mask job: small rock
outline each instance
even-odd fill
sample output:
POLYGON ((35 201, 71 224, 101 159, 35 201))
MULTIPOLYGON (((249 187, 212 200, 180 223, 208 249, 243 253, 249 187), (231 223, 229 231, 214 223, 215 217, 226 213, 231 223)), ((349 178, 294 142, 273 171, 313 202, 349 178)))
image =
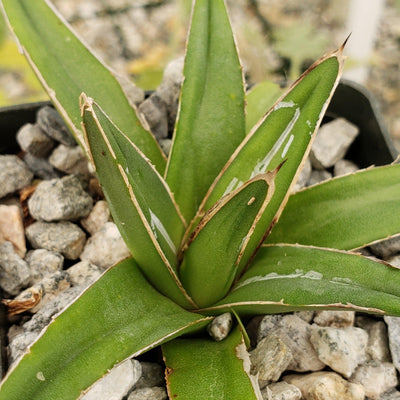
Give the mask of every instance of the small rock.
POLYGON ((57 178, 61 177, 61 172, 55 170, 53 166, 49 163, 47 159, 36 157, 29 153, 24 154, 24 160, 26 164, 33 173, 37 177, 44 180, 48 180, 57 178))
POLYGON ((73 146, 77 143, 74 138, 65 124, 62 118, 57 111, 53 108, 49 106, 45 106, 38 111, 37 116, 37 122, 40 127, 44 133, 54 140, 67 146, 73 146))
POLYGON ((294 314, 303 320, 308 323, 311 323, 313 320, 315 313, 314 311, 298 311, 294 313, 294 314))
POLYGON ((20 209, 17 205, 0 205, 0 243, 7 241, 12 243, 16 253, 22 258, 26 255, 26 247, 24 227, 20 209))
POLYGON ((330 311, 325 310, 321 311, 317 311, 313 322, 320 326, 329 326, 339 328, 348 326, 352 326, 354 323, 355 313, 352 311, 330 311))
POLYGON ((334 168, 333 174, 336 178, 336 176, 340 176, 348 174, 353 173, 359 170, 359 167, 353 162, 349 160, 344 159, 340 159, 342 160, 339 160, 335 163, 334 168))
POLYGON ((321 169, 332 167, 337 161, 344 157, 345 154, 359 132, 358 128, 354 125, 342 118, 338 118, 320 127, 310 152, 310 159, 314 168, 321 169))
POLYGON ((33 155, 33 156, 42 158, 47 156, 50 151, 54 146, 54 141, 50 137, 43 133, 38 124, 31 124, 29 123, 22 126, 17 133, 16 138, 18 143, 23 151, 27 152, 33 155))
POLYGON ((86 240, 86 236, 82 229, 72 222, 66 221, 55 223, 51 223, 38 221, 26 228, 26 235, 33 248, 42 248, 60 253, 67 259, 75 260, 80 256, 86 240))
POLYGON ((302 396, 300 389, 293 385, 283 381, 281 382, 273 383, 269 385, 262 391, 263 399, 266 400, 301 400, 302 396))
POLYGON ((165 104, 159 97, 155 91, 151 96, 141 103, 139 107, 139 111, 144 115, 149 126, 152 132, 157 139, 162 139, 168 137, 168 123, 167 108, 165 104))
POLYGON ((384 320, 388 328, 389 347, 393 363, 398 371, 400 372, 400 318, 396 317, 384 316, 384 320))
POLYGON ((35 296, 35 294, 39 294, 39 302, 36 304, 31 304, 34 306, 29 310, 33 313, 36 313, 43 307, 47 304, 52 301, 63 292, 72 286, 68 280, 68 274, 64 271, 57 271, 51 275, 47 276, 37 283, 29 288, 20 293, 14 300, 15 303, 19 301, 23 303, 35 296))
POLYGON ((91 264, 86 261, 82 261, 75 264, 66 270, 69 276, 69 279, 74 286, 78 286, 87 287, 97 279, 101 274, 100 269, 95 265, 91 264))
POLYGON ((64 257, 60 254, 56 252, 43 249, 38 249, 34 250, 30 250, 27 254, 25 259, 29 265, 31 276, 30 284, 32 285, 40 281, 45 277, 50 275, 57 271, 61 271, 63 267, 64 257))
POLYGON ((305 161, 303 168, 302 168, 298 179, 296 183, 293 188, 292 192, 296 192, 304 188, 309 185, 309 182, 311 177, 312 167, 309 159, 308 157, 305 161))
POLYGON ((370 361, 358 367, 350 379, 351 382, 361 384, 365 391, 366 396, 372 399, 378 399, 380 395, 396 386, 398 382, 397 377, 396 370, 393 364, 389 363, 382 363, 378 361, 370 361))
POLYGON ((100 231, 96 232, 93 236, 89 238, 81 255, 82 260, 87 261, 96 265, 103 270, 130 256, 130 253, 121 236, 116 225, 112 222, 106 222, 103 226, 100 231))
POLYGON ((14 362, 27 350, 28 346, 32 344, 35 341, 39 334, 39 332, 23 332, 16 336, 15 336, 8 346, 8 360, 11 367, 14 362))
POLYGON ((212 322, 208 325, 207 330, 211 337, 216 341, 221 341, 227 337, 231 329, 232 325, 232 317, 231 313, 224 313, 214 318, 212 322))
POLYGON ((111 221, 111 216, 109 208, 107 202, 102 199, 95 204, 90 213, 86 218, 81 219, 80 223, 86 231, 93 235, 101 229, 105 223, 111 221))
POLYGON ((26 332, 39 332, 51 322, 53 316, 59 313, 73 301, 82 292, 83 288, 77 286, 69 288, 63 291, 56 297, 51 301, 46 304, 37 312, 33 315, 31 319, 24 324, 23 327, 26 332))
POLYGON ((335 371, 340 373, 347 378, 351 376, 357 366, 361 363, 366 361, 366 350, 368 339, 368 335, 363 329, 354 327, 347 327, 341 329, 329 327, 317 327, 311 332, 310 341, 317 353, 320 360, 335 371))
POLYGON ((148 388, 142 388, 136 389, 128 396, 128 400, 166 400, 168 399, 166 391, 164 387, 150 387, 148 388))
POLYGON ((389 343, 388 339, 387 326, 383 321, 370 318, 363 315, 364 316, 358 316, 356 320, 357 325, 367 331, 369 336, 368 341, 367 350, 367 354, 371 360, 375 360, 385 362, 390 362, 391 358, 389 350, 389 343))
POLYGON ((165 155, 168 156, 170 152, 172 145, 172 140, 168 138, 164 139, 161 139, 159 142, 161 148, 165 155))
POLYGON ((60 171, 61 171, 67 174, 71 174, 80 175, 87 178, 90 174, 88 165, 88 161, 81 147, 79 146, 74 146, 72 147, 61 144, 56 148, 55 148, 49 157, 49 163, 60 171))
POLYGON ((164 369, 160 364, 149 362, 141 362, 142 373, 140 379, 135 383, 135 389, 147 387, 162 386, 165 384, 164 369))
POLYGON ((293 358, 287 368, 289 370, 300 372, 313 371, 318 371, 326 366, 319 359, 316 352, 310 342, 310 335, 314 328, 296 315, 286 315, 282 316, 276 315, 267 315, 262 320, 260 324, 258 336, 259 339, 267 336, 272 333, 279 336, 291 350, 293 358))
POLYGON ((328 180, 332 178, 332 174, 329 172, 325 170, 313 170, 311 173, 310 180, 309 178, 308 186, 311 186, 322 182, 328 180))
POLYGON ((113 368, 110 372, 98 381, 88 390, 86 394, 82 396, 82 400, 121 400, 138 380, 141 374, 141 367, 139 362, 133 359, 133 362, 129 359, 113 368))
POLYGON ((82 217, 86 217, 90 212, 92 208, 92 197, 83 189, 82 185, 77 177, 73 175, 69 175, 59 179, 55 179, 47 181, 42 181, 37 187, 34 193, 28 201, 28 206, 30 214, 37 220, 50 222, 64 220, 76 220, 82 217))
POLYGON ((379 400, 400 400, 400 392, 394 389, 392 389, 382 394, 379 398, 379 400))
POLYGON ((387 261, 388 263, 398 268, 400 268, 400 255, 395 255, 395 256, 388 258, 387 261))
POLYGON ((277 335, 272 333, 260 341, 255 349, 250 352, 251 368, 251 374, 258 377, 259 386, 262 389, 270 383, 278 381, 282 373, 285 371, 292 360, 292 354, 288 346, 277 335))
POLYGON ((6 292, 11 295, 17 295, 21 289, 29 284, 30 278, 30 272, 28 264, 14 251, 13 245, 9 242, 4 242, 0 244, 0 287, 6 292))
POLYGON ((305 400, 364 400, 365 395, 363 387, 358 384, 348 382, 336 373, 332 372, 322 372, 322 371, 304 375, 289 375, 284 377, 283 380, 299 388, 304 399, 305 400))
POLYGON ((370 246, 371 251, 378 257, 386 260, 390 257, 394 256, 396 253, 400 252, 400 237, 396 237, 388 239, 387 239, 374 244, 370 246))
POLYGON ((33 173, 30 171, 25 163, 15 155, 0 155, 0 198, 4 197, 9 194, 11 194, 29 185, 33 178, 33 173))

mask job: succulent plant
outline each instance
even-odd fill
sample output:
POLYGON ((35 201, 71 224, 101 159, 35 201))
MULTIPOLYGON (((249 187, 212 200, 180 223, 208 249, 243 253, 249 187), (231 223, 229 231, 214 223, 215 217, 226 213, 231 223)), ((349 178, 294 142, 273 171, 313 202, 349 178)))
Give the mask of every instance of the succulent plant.
POLYGON ((171 399, 260 399, 261 395, 255 378, 250 375, 244 328, 241 319, 254 315, 312 309, 348 309, 380 314, 400 315, 400 275, 396 268, 378 260, 361 256, 353 250, 400 233, 400 165, 392 165, 368 169, 307 188, 295 194, 291 192, 341 74, 343 61, 343 46, 314 63, 269 110, 263 111, 254 127, 246 130, 246 119, 256 120, 256 107, 246 108, 243 75, 223 0, 198 0, 194 2, 178 113, 171 151, 167 160, 134 107, 130 104, 112 73, 89 52, 45 0, 2 0, 2 7, 25 55, 57 108, 95 167, 113 216, 132 256, 110 268, 51 323, 7 374, 0 387, 0 400, 78 399, 96 381, 115 365, 132 356, 136 357, 160 345, 164 356, 168 394, 171 399), (225 312, 234 313, 237 322, 229 336, 221 342, 214 341, 203 332, 214 317, 225 312))

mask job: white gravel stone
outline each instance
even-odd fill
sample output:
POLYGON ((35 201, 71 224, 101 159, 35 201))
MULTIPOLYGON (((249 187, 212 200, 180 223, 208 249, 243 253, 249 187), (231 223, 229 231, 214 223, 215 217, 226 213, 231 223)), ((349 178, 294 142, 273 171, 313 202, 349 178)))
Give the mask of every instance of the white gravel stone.
POLYGON ((27 347, 33 343, 36 339, 39 333, 40 332, 23 332, 16 336, 15 336, 8 346, 8 352, 10 368, 14 362, 26 351, 27 347))
POLYGON ((208 332, 212 338, 216 341, 221 341, 227 337, 231 329, 232 325, 232 317, 231 313, 224 313, 214 318, 212 322, 207 327, 208 332))
POLYGON ((332 311, 324 310, 322 311, 317 311, 314 318, 314 323, 320 326, 328 326, 340 328, 341 327, 352 326, 354 323, 355 313, 352 311, 332 311))
POLYGON ((368 337, 367 354, 370 360, 375 360, 385 362, 390 362, 391 360, 388 337, 387 328, 386 324, 381 320, 376 320, 372 318, 363 315, 357 317, 356 322, 357 326, 361 327, 368 332, 368 337))
POLYGON ((4 197, 9 194, 11 194, 29 185, 33 178, 33 173, 29 170, 27 166, 21 159, 14 155, 0 155, 0 198, 4 197))
POLYGON ((309 183, 311 176, 312 168, 311 163, 309 158, 307 158, 301 171, 298 179, 292 190, 292 192, 296 192, 304 188, 309 185, 309 183))
POLYGON ((389 347, 393 363, 398 371, 400 372, 400 317, 384 316, 384 320, 388 328, 389 347))
POLYGON ((29 267, 26 261, 23 260, 15 251, 12 244, 9 242, 4 242, 0 244, 0 287, 10 295, 17 295, 21 289, 28 285, 31 277, 29 267))
POLYGON ((100 200, 94 205, 89 215, 85 218, 81 219, 81 224, 86 231, 93 235, 101 229, 105 223, 111 221, 111 216, 109 208, 107 202, 103 200, 100 200))
POLYGON ((278 383, 273 383, 269 385, 264 389, 262 390, 263 400, 301 400, 302 396, 300 389, 293 385, 286 382, 276 382, 278 383))
POLYGON ((365 394, 371 399, 379 399, 380 395, 389 390, 394 388, 398 383, 396 370, 393 364, 389 363, 382 363, 378 361, 370 361, 358 367, 350 379, 351 382, 361 384, 365 390, 365 394))
POLYGON ((308 186, 311 186, 322 182, 328 180, 332 178, 332 174, 328 171, 324 170, 312 170, 310 178, 308 184, 308 186))
POLYGON ((360 328, 352 327, 348 327, 341 329, 330 327, 317 327, 311 332, 310 341, 317 353, 320 360, 327 365, 347 378, 351 376, 357 366, 367 360, 366 352, 368 337, 367 332, 360 328))
POLYGON ((133 362, 129 359, 114 368, 100 380, 95 383, 82 398, 82 400, 122 400, 122 399, 134 385, 140 377, 141 373, 141 367, 139 361, 133 362))
POLYGON ((57 271, 62 270, 64 261, 64 257, 59 253, 51 251, 44 249, 38 249, 34 250, 30 250, 25 257, 25 261, 27 261, 30 269, 31 274, 31 278, 30 283, 32 285, 40 281, 45 277, 50 275, 57 271))
POLYGON ((69 174, 81 175, 84 177, 89 177, 90 173, 88 167, 88 162, 82 149, 80 146, 66 146, 62 144, 55 148, 49 157, 49 163, 60 171, 69 174))
POLYGON ((81 183, 77 177, 73 175, 69 175, 59 179, 55 179, 41 182, 37 187, 35 191, 28 201, 28 206, 30 214, 37 220, 49 222, 65 220, 72 221, 86 216, 91 212, 93 202, 92 198, 83 188, 81 183))
POLYGON ((37 177, 44 180, 48 180, 58 178, 62 176, 61 172, 57 170, 49 163, 47 158, 42 158, 36 157, 29 153, 24 154, 24 161, 29 168, 34 174, 37 177))
POLYGON ((335 177, 344 175, 356 172, 359 168, 355 163, 349 160, 344 159, 340 159, 342 160, 339 160, 335 163, 334 168, 333 174, 335 177))
POLYGON ((29 123, 22 126, 17 133, 16 138, 18 143, 23 151, 28 152, 34 156, 42 158, 46 156, 54 146, 55 142, 47 135, 43 133, 38 124, 31 124, 29 123))
POLYGON ((162 386, 165 384, 164 368, 159 364, 151 362, 141 362, 142 373, 139 380, 135 383, 135 389, 147 387, 162 386))
POLYGON ((283 378, 284 381, 294 385, 300 389, 304 400, 364 400, 365 394, 363 387, 358 384, 348 382, 339 375, 333 372, 325 372, 322 371, 304 375, 288 375, 283 378))
POLYGON ((272 333, 260 341, 255 349, 250 352, 251 370, 251 374, 258 377, 259 386, 262 389, 272 382, 278 381, 281 375, 287 368, 293 358, 290 349, 280 337, 273 333, 272 333))
POLYGON ((80 261, 72 266, 65 271, 69 274, 69 279, 74 286, 78 286, 87 287, 92 283, 101 275, 101 271, 97 266, 86 261, 80 261))
POLYGON ((140 388, 135 390, 128 396, 128 400, 166 400, 168 399, 166 391, 167 390, 163 387, 151 387, 147 388, 140 388))
POLYGON ((106 222, 103 226, 100 231, 96 232, 93 236, 89 238, 81 255, 82 260, 87 261, 96 265, 103 270, 113 265, 119 261, 130 256, 130 253, 121 236, 116 225, 112 222, 106 222))
POLYGON ((324 125, 320 128, 314 141, 310 153, 310 158, 314 168, 321 169, 332 167, 337 161, 343 158, 355 138, 358 134, 358 128, 343 118, 338 118, 324 125))
POLYGON ((11 242, 17 254, 22 258, 26 255, 26 245, 24 229, 22 217, 20 208, 16 205, 0 205, 0 243, 7 241, 11 242))
POLYGON ((298 372, 317 371, 325 367, 325 364, 319 360, 316 352, 310 342, 310 335, 314 328, 296 315, 286 315, 282 316, 276 315, 267 315, 262 320, 259 327, 258 339, 265 337, 269 334, 274 334, 279 336, 291 350, 293 358, 287 369, 298 372))
POLYGON ((26 235, 33 248, 42 248, 61 253, 65 258, 73 260, 77 259, 81 253, 86 240, 86 236, 82 229, 72 222, 67 221, 63 221, 56 223, 51 223, 38 221, 27 227, 26 231, 26 235))

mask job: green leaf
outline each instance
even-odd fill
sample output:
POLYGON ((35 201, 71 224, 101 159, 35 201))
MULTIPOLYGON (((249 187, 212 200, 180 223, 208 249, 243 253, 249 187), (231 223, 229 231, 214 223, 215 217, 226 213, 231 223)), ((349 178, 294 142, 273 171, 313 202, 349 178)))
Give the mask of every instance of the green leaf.
POLYGON ((186 333, 194 332, 205 326, 210 320, 184 310, 154 290, 144 278, 133 259, 127 259, 108 270, 104 275, 52 322, 26 353, 18 364, 9 371, 0 389, 0 400, 19 400, 23 399, 38 400, 75 400, 88 387, 116 364, 132 356, 136 356, 164 342, 186 333))
MULTIPOLYGON (((242 261, 246 261, 259 245, 259 238, 268 233, 277 220, 287 200, 291 188, 295 182, 310 148, 313 139, 336 86, 342 69, 342 48, 314 63, 298 80, 286 95, 282 97, 258 125, 244 140, 213 184, 200 209, 200 214, 209 208, 225 194, 239 187, 245 182, 258 174, 273 170, 284 162, 275 183, 275 192, 266 210, 256 227, 255 233, 247 248, 242 261)), ((246 267, 241 265, 239 269, 246 267)))
POLYGON ((196 304, 200 307, 205 307, 219 300, 228 292, 236 276, 237 268, 257 222, 272 196, 274 188, 272 184, 277 172, 260 175, 247 182, 237 190, 224 197, 205 215, 196 228, 184 249, 183 260, 180 269, 180 277, 184 286, 196 304))
POLYGON ((258 387, 254 388, 249 374, 250 364, 242 336, 239 329, 235 329, 224 341, 220 342, 204 339, 176 339, 162 346, 164 356, 167 368, 167 386, 170 399, 191 400, 262 400, 258 387))
POLYGON ((282 93, 282 89, 275 83, 269 81, 265 81, 256 85, 249 90, 246 94, 246 133, 250 132, 252 128, 254 128, 256 124, 266 113, 274 104, 276 100, 282 93))
POLYGON ((267 239, 267 243, 295 243, 348 250, 363 247, 372 242, 387 238, 399 232, 400 228, 400 165, 393 165, 364 170, 353 174, 337 178, 306 189, 291 196, 279 221, 267 239))
POLYGON ((292 245, 273 245, 261 247, 252 266, 241 278, 228 296, 216 304, 201 312, 211 312, 220 313, 234 308, 239 314, 253 314, 277 313, 309 309, 347 309, 371 313, 395 315, 400 316, 400 276, 398 268, 392 266, 379 260, 372 259, 353 253, 330 249, 292 245))
POLYGON ((174 137, 166 174, 166 178, 186 220, 190 221, 196 212, 201 201, 215 177, 244 137, 245 133, 244 100, 243 77, 232 33, 223 0, 199 0, 195 3, 187 47, 180 104, 174 137))
POLYGON ((115 221, 130 251, 144 273, 159 290, 182 305, 192 305, 177 276, 177 253, 185 226, 168 189, 163 179, 134 144, 118 129, 93 100, 82 95, 82 105, 83 125, 90 156, 92 160, 115 221))
POLYGON ((120 85, 109 69, 102 64, 79 40, 53 8, 49 1, 43 0, 2 0, 3 11, 7 18, 16 36, 22 51, 28 60, 51 99, 69 126, 78 141, 82 144, 82 135, 80 123, 79 97, 82 91, 94 98, 122 131, 151 159, 162 174, 165 167, 165 159, 153 136, 143 128, 137 116, 134 106, 129 103, 120 85))

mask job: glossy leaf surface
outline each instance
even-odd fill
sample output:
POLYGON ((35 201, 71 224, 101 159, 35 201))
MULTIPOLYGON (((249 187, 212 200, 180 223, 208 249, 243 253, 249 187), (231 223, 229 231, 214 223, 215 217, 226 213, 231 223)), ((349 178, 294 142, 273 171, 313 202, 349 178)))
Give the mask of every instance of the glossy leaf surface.
POLYGON ((82 137, 80 123, 79 97, 82 91, 95 99, 123 132, 133 139, 135 143, 152 161, 161 173, 165 170, 165 159, 155 140, 151 134, 142 127, 134 109, 129 103, 118 82, 107 67, 102 64, 80 41, 56 12, 51 3, 45 0, 2 0, 3 7, 12 28, 18 39, 20 47, 55 105, 78 140, 82 143, 82 137))
POLYGON ((378 260, 366 258, 360 255, 336 250, 312 247, 291 245, 272 245, 262 247, 258 253, 250 269, 244 274, 230 294, 206 312, 215 312, 228 311, 232 307, 240 314, 256 314, 275 313, 309 309, 353 309, 359 311, 395 315, 400 316, 400 275, 398 269, 378 260))
POLYGON ((240 260, 258 221, 273 194, 273 181, 276 173, 270 173, 259 176, 248 182, 236 191, 231 193, 216 204, 214 208, 207 213, 197 227, 184 253, 184 257, 180 269, 180 276, 183 284, 195 302, 200 307, 205 307, 217 301, 226 294, 234 281, 240 260))
POLYGON ((97 105, 90 99, 83 95, 83 120, 85 135, 92 160, 115 221, 131 253, 140 266, 144 273, 159 290, 183 305, 189 304, 177 276, 177 251, 185 227, 162 177, 157 172, 135 145, 124 136, 97 105))
POLYGON ((337 83, 341 70, 342 58, 340 49, 330 55, 323 58, 310 67, 288 92, 271 110, 257 128, 248 135, 224 168, 215 182, 203 206, 205 211, 223 195, 237 188, 249 179, 261 173, 273 170, 283 163, 275 182, 275 191, 270 203, 256 228, 256 233, 246 249, 249 256, 259 244, 257 240, 272 227, 284 205, 288 196, 288 192, 300 170, 303 160, 307 155, 312 140, 337 83))
POLYGON ((19 400, 23 399, 38 400, 76 400, 81 392, 106 373, 114 365, 133 355, 137 356, 162 343, 182 334, 197 331, 210 321, 184 310, 154 290, 144 278, 133 259, 127 259, 108 270, 104 275, 52 322, 38 340, 30 348, 16 367, 12 369, 0 388, 0 400, 19 400))
POLYGON ((173 143, 167 169, 166 179, 174 194, 184 216, 188 222, 192 219, 208 188, 230 156, 245 136, 244 100, 243 77, 232 33, 223 0, 198 0, 195 4, 191 24, 184 69, 184 80, 182 85, 181 98, 173 143))
POLYGON ((223 342, 216 342, 210 339, 177 339, 165 344, 162 348, 167 368, 167 385, 170 399, 191 400, 262 400, 261 395, 257 396, 253 388, 252 383, 244 368, 250 368, 249 361, 244 360, 245 347, 239 329, 235 329, 223 342))
POLYGON ((267 243, 296 243, 349 250, 361 247, 372 242, 390 237, 400 231, 400 165, 393 165, 364 170, 357 173, 334 179, 306 189, 291 196, 279 221, 267 239, 267 243))

